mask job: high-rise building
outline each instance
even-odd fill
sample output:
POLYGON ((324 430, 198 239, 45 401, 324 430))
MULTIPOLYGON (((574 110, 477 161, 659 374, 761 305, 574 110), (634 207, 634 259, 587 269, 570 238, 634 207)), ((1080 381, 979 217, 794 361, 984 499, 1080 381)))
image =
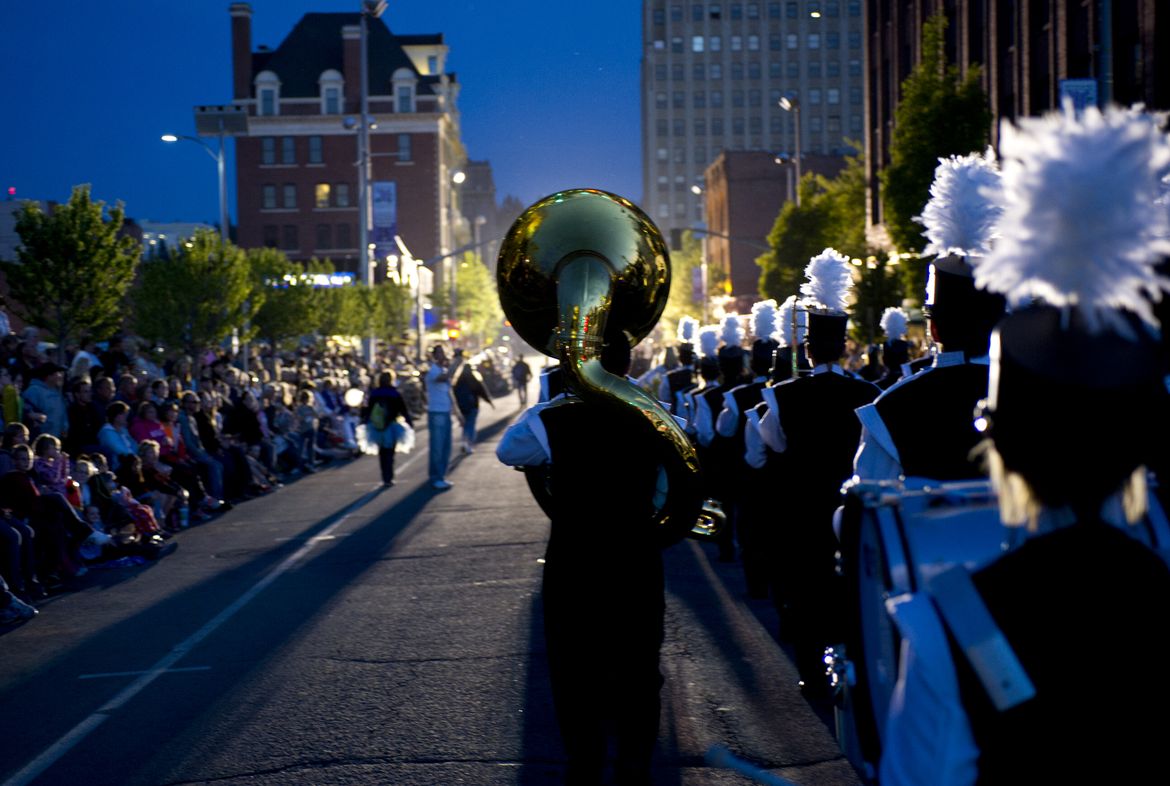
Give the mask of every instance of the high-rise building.
MULTIPOLYGON (((361 111, 360 13, 306 13, 277 48, 251 48, 251 6, 234 2, 230 8, 232 30, 233 104, 247 111, 246 133, 236 137, 237 240, 244 247, 272 246, 283 250, 293 259, 330 258, 340 270, 359 270, 358 129, 361 111)), ((389 231, 400 236, 416 258, 425 259, 445 253, 470 240, 471 233, 459 207, 460 191, 452 176, 465 165, 457 107, 458 83, 445 69, 447 50, 442 34, 394 35, 380 18, 368 18, 368 94, 374 239, 389 231)), ((397 253, 391 238, 387 252, 397 253)))
POLYGON ((801 154, 843 155, 848 149, 847 138, 860 143, 864 133, 862 0, 784 0, 772 2, 683 2, 679 0, 643 0, 642 116, 643 120, 643 206, 675 245, 680 231, 704 222, 704 195, 693 193, 692 186, 702 186, 704 171, 723 151, 762 151, 789 156, 795 155, 794 114, 801 121, 801 154), (783 96, 799 103, 800 113, 786 111, 778 105, 783 96))

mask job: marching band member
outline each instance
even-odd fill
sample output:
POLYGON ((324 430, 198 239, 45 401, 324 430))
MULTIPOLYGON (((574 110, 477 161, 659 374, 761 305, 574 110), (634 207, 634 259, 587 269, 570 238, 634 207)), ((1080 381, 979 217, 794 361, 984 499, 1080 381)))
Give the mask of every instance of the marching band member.
POLYGON ((1170 169, 1170 141, 1151 117, 1137 110, 1089 108, 1078 118, 1069 103, 1062 113, 1005 124, 1001 138, 1005 207, 995 248, 975 266, 976 284, 1007 296, 1013 311, 996 329, 992 342, 989 396, 982 421, 989 439, 989 463, 1003 522, 1027 528, 1022 544, 972 574, 960 564, 930 581, 925 591, 889 603, 903 638, 903 655, 880 768, 882 786, 1030 783, 1138 783, 1165 769, 1164 747, 1170 736, 1170 681, 1156 677, 1129 683, 1138 652, 1161 653, 1170 648, 1170 630, 1162 622, 1170 608, 1170 569, 1129 525, 1141 518, 1147 499, 1145 463, 1158 447, 1151 425, 1166 401, 1149 301, 1170 290, 1170 281, 1153 270, 1159 254, 1170 254, 1170 216, 1153 205, 1158 180, 1170 169))
POLYGON ((776 525, 776 553, 769 557, 770 569, 781 574, 777 581, 787 588, 788 608, 781 611, 791 625, 797 662, 806 695, 821 696, 826 686, 822 656, 831 634, 833 621, 840 614, 836 600, 835 557, 837 546, 832 526, 833 512, 840 503, 840 486, 851 475, 851 459, 860 435, 860 425, 852 411, 872 401, 879 393, 877 386, 846 374, 838 362, 845 351, 848 301, 853 282, 850 261, 833 249, 827 249, 811 261, 805 271, 809 281, 801 287, 808 313, 807 352, 814 367, 812 373, 763 390, 768 409, 758 427, 766 447, 780 455, 776 461, 768 461, 768 488, 786 503, 783 521, 776 525))
POLYGON ((721 338, 723 346, 719 348, 717 356, 720 378, 719 385, 712 387, 705 387, 695 398, 696 407, 695 418, 696 432, 699 446, 705 448, 711 445, 715 437, 716 416, 721 411, 724 393, 742 383, 744 374, 744 352, 741 346, 744 336, 744 330, 737 315, 732 314, 724 317, 721 324, 722 329, 721 338))
POLYGON ((909 344, 905 339, 908 323, 908 315, 904 310, 898 307, 885 308, 879 324, 886 337, 881 350, 882 363, 885 369, 884 375, 875 383, 885 391, 903 377, 903 365, 909 361, 909 344))
POLYGON ((930 199, 921 219, 930 242, 925 251, 939 255, 930 265, 926 306, 932 338, 939 349, 931 366, 890 386, 875 402, 857 411, 863 429, 853 473, 865 480, 894 479, 901 475, 953 481, 985 476, 972 451, 981 439, 970 416, 978 402, 988 395, 988 348, 991 332, 1004 310, 1002 296, 976 289, 968 260, 976 260, 988 253, 995 222, 1002 211, 995 196, 1000 176, 990 154, 945 158, 937 168, 930 199))
POLYGON ((664 375, 658 387, 658 398, 669 412, 676 415, 682 414, 679 404, 679 397, 696 386, 694 338, 699 326, 697 320, 684 315, 679 321, 677 334, 679 341, 678 355, 680 366, 664 375))

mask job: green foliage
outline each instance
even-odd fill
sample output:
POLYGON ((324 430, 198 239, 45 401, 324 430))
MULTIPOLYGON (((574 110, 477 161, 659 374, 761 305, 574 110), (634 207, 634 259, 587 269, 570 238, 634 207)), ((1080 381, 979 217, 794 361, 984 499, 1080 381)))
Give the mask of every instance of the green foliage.
MULTIPOLYGON (((979 151, 987 144, 991 115, 981 86, 979 68, 971 67, 964 79, 957 66, 945 63, 945 37, 947 18, 940 14, 930 18, 923 26, 922 59, 902 84, 902 99, 895 110, 894 127, 890 147, 890 165, 880 174, 886 227, 898 252, 918 252, 925 246, 921 225, 913 220, 921 212, 929 198, 929 190, 939 158, 979 151)), ((920 300, 925 286, 925 265, 902 266, 908 295, 920 300)))
POLYGON ((772 250, 756 259, 761 269, 760 290, 764 297, 782 301, 791 295, 799 294, 799 285, 805 281, 804 271, 810 258, 831 247, 851 257, 864 257, 867 252, 865 233, 865 170, 862 155, 847 156, 845 168, 832 180, 810 173, 802 177, 799 186, 801 201, 800 208, 793 202, 785 203, 768 237, 772 250))
POLYGON ((704 311, 701 297, 695 298, 694 277, 701 271, 702 259, 702 243, 690 230, 682 234, 680 250, 671 253, 671 280, 669 298, 662 319, 667 329, 674 330, 682 316, 689 316, 702 322, 704 315, 704 311))
POLYGON ((481 345, 494 340, 500 332, 504 319, 494 278, 486 266, 476 260, 475 255, 467 254, 457 262, 455 282, 456 286, 456 318, 460 321, 464 335, 474 337, 481 345))
POLYGON ((897 268, 889 265, 885 254, 875 256, 870 256, 862 268, 854 288, 855 301, 852 311, 852 337, 863 345, 876 342, 881 335, 880 320, 886 307, 902 305, 902 287, 897 268))
POLYGON ((2 262, 12 299, 17 305, 17 312, 27 323, 46 329, 57 342, 58 360, 63 361, 66 343, 71 340, 101 339, 110 336, 121 327, 124 311, 124 297, 132 283, 141 253, 138 243, 130 237, 117 237, 125 217, 121 202, 110 210, 108 220, 103 217, 105 203, 91 201, 89 185, 74 187, 69 203, 55 207, 50 214, 44 213, 36 202, 27 202, 17 214, 15 229, 21 240, 17 253, 19 262, 2 262))
POLYGON ((249 272, 249 260, 244 251, 229 242, 224 244, 216 232, 201 230, 167 259, 160 259, 144 264, 139 282, 131 291, 136 332, 167 347, 181 347, 189 354, 222 341, 236 329, 241 329, 241 340, 251 338, 244 329, 248 311, 258 312, 263 306, 266 293, 249 272))
POLYGON ((283 252, 270 248, 248 249, 247 255, 255 288, 265 290, 265 299, 262 305, 250 311, 250 321, 257 335, 277 349, 283 342, 317 331, 325 300, 320 289, 315 289, 304 278, 305 274, 333 273, 333 265, 328 261, 311 260, 304 267, 289 260, 283 252))
POLYGON ((411 310, 413 306, 412 294, 409 286, 387 281, 371 287, 357 285, 317 290, 320 305, 317 326, 320 332, 325 335, 360 336, 373 336, 384 341, 393 342, 402 340, 408 327, 411 310))

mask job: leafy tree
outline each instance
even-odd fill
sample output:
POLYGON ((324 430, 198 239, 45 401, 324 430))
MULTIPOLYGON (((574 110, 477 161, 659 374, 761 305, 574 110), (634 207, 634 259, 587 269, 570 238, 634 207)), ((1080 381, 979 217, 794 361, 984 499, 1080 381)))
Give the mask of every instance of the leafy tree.
MULTIPOLYGON (((899 252, 919 252, 925 245, 921 225, 913 220, 921 212, 929 198, 929 190, 939 158, 979 151, 987 144, 991 115, 980 82, 980 69, 972 66, 963 78, 957 66, 947 63, 945 57, 946 16, 939 14, 930 18, 923 26, 922 59, 902 84, 902 98, 895 111, 893 133, 890 146, 890 164, 880 175, 886 229, 899 252)), ((925 284, 925 264, 905 264, 901 267, 906 277, 906 292, 911 297, 921 299, 925 284)))
POLYGON ((671 253, 671 281, 669 297, 662 319, 666 328, 673 331, 682 316, 688 316, 702 321, 704 314, 702 297, 696 297, 695 279, 701 274, 702 264, 702 242, 689 230, 683 232, 681 239, 681 248, 671 253))
POLYGON ((881 334, 880 319, 886 307, 902 305, 902 285, 896 268, 889 265, 887 257, 882 253, 867 258, 854 287, 855 302, 852 310, 853 338, 862 344, 874 343, 881 334))
POLYGON ((229 242, 224 244, 217 232, 200 230, 168 259, 161 259, 144 264, 139 282, 131 291, 137 333, 166 346, 181 347, 189 353, 217 344, 241 328, 241 338, 248 341, 254 331, 243 330, 249 309, 255 313, 263 307, 266 291, 257 285, 249 270, 249 263, 245 252, 229 242))
POLYGON ((254 282, 252 286, 265 292, 264 302, 250 311, 251 323, 258 336, 278 348, 282 342, 315 332, 318 328, 325 299, 321 291, 310 285, 304 276, 334 271, 330 261, 310 260, 304 267, 289 260, 283 252, 270 248, 257 248, 246 251, 254 282))
POLYGON ((504 319, 494 278, 486 266, 476 260, 473 255, 467 254, 457 262, 455 279, 456 293, 455 313, 464 334, 475 337, 479 344, 483 344, 494 340, 500 332, 504 319))
POLYGON ((120 328, 124 314, 124 297, 133 282, 141 251, 137 242, 130 237, 117 237, 125 218, 121 202, 109 211, 108 219, 103 217, 105 203, 92 201, 88 184, 74 187, 69 203, 57 206, 47 215, 36 202, 27 202, 17 214, 15 229, 21 240, 17 253, 18 262, 3 262, 3 268, 17 313, 28 323, 46 329, 56 340, 58 362, 64 362, 67 341, 108 337, 120 328))

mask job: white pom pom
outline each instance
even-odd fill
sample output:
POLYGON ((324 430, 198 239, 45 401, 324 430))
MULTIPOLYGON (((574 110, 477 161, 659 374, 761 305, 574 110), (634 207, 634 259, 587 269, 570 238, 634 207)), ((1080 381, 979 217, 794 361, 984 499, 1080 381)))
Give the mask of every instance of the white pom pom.
POLYGON ((746 332, 741 323, 738 315, 734 314, 729 314, 723 318, 721 338, 724 344, 728 346, 739 346, 742 342, 745 336, 746 332))
POLYGON ((1002 178, 1005 208, 999 226, 1000 237, 989 256, 970 260, 975 266, 976 286, 1005 295, 1013 306, 1035 297, 1053 306, 1079 309, 1091 331, 1110 326, 1125 334, 1129 332, 1115 309, 1130 310, 1152 325, 1157 324, 1149 301, 1160 299, 1163 290, 1170 290, 1170 280, 1154 272, 1160 256, 1170 254, 1170 212, 1155 202, 1162 194, 1161 180, 1170 172, 1170 139, 1157 127, 1157 119, 1139 109, 1108 108, 1104 113, 1091 107, 1078 117, 1068 103, 1063 111, 1040 118, 1022 118, 1017 128, 1005 122, 1001 134, 1002 178))
POLYGON ((831 248, 826 248, 821 254, 812 258, 805 270, 805 274, 809 281, 801 286, 800 290, 811 304, 834 313, 844 313, 848 305, 848 297, 853 283, 851 267, 848 258, 831 248))
POLYGON ((717 325, 710 325, 699 328, 698 337, 701 356, 714 359, 717 355, 720 327, 717 325))
POLYGON ((795 296, 790 296, 779 307, 777 313, 778 330, 774 337, 783 346, 793 346, 793 321, 795 312, 797 339, 796 344, 803 343, 807 324, 807 312, 803 310, 797 310, 796 306, 797 300, 795 296))
POLYGON ((680 318, 677 328, 677 334, 678 340, 682 343, 691 343, 693 342, 699 326, 698 321, 688 316, 684 316, 680 318))
POLYGON ((898 307, 888 307, 884 311, 880 321, 880 325, 888 340, 893 340, 902 339, 906 334, 908 322, 908 315, 904 310, 898 307))
POLYGON ((751 310, 753 334, 758 339, 766 340, 771 339, 776 330, 776 317, 777 305, 775 300, 770 299, 754 303, 751 310))
POLYGON ((953 156, 940 160, 930 191, 931 196, 921 215, 914 219, 925 226, 924 234, 929 242, 923 254, 934 255, 982 256, 987 254, 1002 210, 1002 199, 1000 177, 993 151, 989 149, 984 155, 953 156))

